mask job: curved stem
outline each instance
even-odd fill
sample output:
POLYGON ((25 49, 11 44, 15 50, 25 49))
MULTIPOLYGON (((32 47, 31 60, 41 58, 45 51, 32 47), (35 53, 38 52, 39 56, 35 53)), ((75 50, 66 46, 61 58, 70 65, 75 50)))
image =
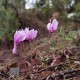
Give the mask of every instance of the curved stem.
POLYGON ((22 62, 22 54, 23 52, 22 47, 22 43, 20 43, 20 51, 21 49, 20 53, 21 51, 20 57, 22 62))
POLYGON ((59 38, 59 34, 57 30, 58 35, 57 36, 57 47, 58 49, 60 45, 59 38))
POLYGON ((29 39, 30 49, 31 55, 32 53, 32 44, 30 40, 29 39))
POLYGON ((23 50, 23 56, 26 56, 26 50, 24 42, 22 42, 23 50))
POLYGON ((26 67, 26 51, 24 42, 21 42, 21 63, 24 63, 25 69, 26 67))
POLYGON ((32 63, 31 68, 33 64, 32 53, 32 44, 30 40, 29 41, 30 48, 31 58, 31 65, 32 63))

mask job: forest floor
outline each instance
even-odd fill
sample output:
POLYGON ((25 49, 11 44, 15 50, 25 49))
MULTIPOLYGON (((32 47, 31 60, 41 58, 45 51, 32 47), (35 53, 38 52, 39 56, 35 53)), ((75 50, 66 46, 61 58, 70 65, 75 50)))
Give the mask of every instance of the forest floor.
MULTIPOLYGON (((46 35, 44 38, 35 40, 32 42, 31 47, 30 47, 29 43, 25 43, 25 46, 27 46, 26 50, 27 54, 27 57, 26 62, 27 60, 30 64, 30 67, 28 63, 28 67, 26 66, 27 67, 26 71, 24 71, 22 72, 26 74, 21 76, 20 76, 17 78, 15 78, 15 77, 11 79, 7 78, 6 79, 4 74, 4 77, 3 75, 4 79, 2 78, 0 80, 54 80, 54 79, 57 80, 62 80, 63 78, 70 80, 80 80, 80 47, 78 47, 74 44, 73 44, 72 40, 69 39, 71 38, 64 38, 65 36, 64 37, 60 37, 60 34, 56 32, 53 34, 49 34, 46 38, 46 35), (35 53, 35 57, 32 62, 31 62, 30 58, 34 56, 35 53), (36 69, 33 69, 34 65, 36 68, 36 69), (38 71, 36 73, 35 70, 36 70, 38 71), (38 69, 37 69, 37 65, 38 65, 38 69), (64 75, 60 75, 62 74, 64 73, 64 75), (67 73, 65 72, 66 70, 67 72, 67 73), (71 69, 71 73, 70 71, 71 69), (31 67, 33 68, 30 68, 31 67), (25 78, 27 79, 24 79, 25 78)), ((23 61, 21 62, 20 63, 21 59, 20 53, 21 54, 22 54, 20 49, 20 45, 18 48, 17 54, 15 55, 12 54, 12 48, 9 49, 2 47, 0 51, 0 71, 4 70, 5 66, 7 70, 7 67, 9 67, 9 69, 6 74, 6 75, 10 75, 12 73, 9 73, 11 67, 8 65, 14 65, 14 63, 17 63, 19 65, 18 63, 22 64, 21 65, 20 67, 18 66, 20 68, 23 64, 24 66, 23 61)), ((12 77, 11 75, 10 77, 12 77)))

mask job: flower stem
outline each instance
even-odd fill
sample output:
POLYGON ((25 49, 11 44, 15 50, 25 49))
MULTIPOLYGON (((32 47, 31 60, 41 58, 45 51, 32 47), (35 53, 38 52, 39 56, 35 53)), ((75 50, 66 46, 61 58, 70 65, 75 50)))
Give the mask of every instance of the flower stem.
POLYGON ((31 62, 33 66, 33 64, 32 53, 32 44, 30 40, 29 39, 30 50, 31 58, 31 62))
POLYGON ((30 51, 32 55, 32 44, 30 40, 29 39, 30 51))
POLYGON ((23 64, 24 62, 24 65, 23 65, 26 69, 26 51, 24 42, 21 42, 21 63, 23 64))
POLYGON ((57 47, 58 49, 60 45, 60 41, 59 34, 58 32, 57 39, 57 47))
POLYGON ((23 52, 22 47, 22 43, 20 43, 20 48, 21 52, 20 57, 22 62, 22 54, 23 52))
POLYGON ((26 56, 26 48, 24 42, 22 42, 23 50, 23 56, 26 56))
POLYGON ((52 33, 51 37, 53 38, 54 37, 54 33, 52 33))
POLYGON ((23 50, 23 60, 25 64, 24 63, 26 69, 26 50, 24 42, 22 42, 23 50))

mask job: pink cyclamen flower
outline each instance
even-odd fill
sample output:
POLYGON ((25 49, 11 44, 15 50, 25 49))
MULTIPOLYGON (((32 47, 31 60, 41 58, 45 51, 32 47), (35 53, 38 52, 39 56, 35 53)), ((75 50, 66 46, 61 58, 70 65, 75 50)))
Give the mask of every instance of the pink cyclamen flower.
POLYGON ((56 30, 57 30, 58 26, 58 22, 55 18, 52 22, 51 24, 51 22, 47 24, 47 28, 51 34, 53 32, 56 30))
POLYGON ((26 38, 28 40, 34 40, 32 39, 36 38, 37 34, 37 30, 31 29, 33 30, 29 30, 29 28, 25 28, 26 38))
POLYGON ((13 54, 17 53, 16 52, 17 46, 19 42, 20 44, 20 42, 25 40, 26 39, 26 35, 24 31, 25 30, 18 30, 20 31, 16 31, 14 35, 14 43, 13 54))

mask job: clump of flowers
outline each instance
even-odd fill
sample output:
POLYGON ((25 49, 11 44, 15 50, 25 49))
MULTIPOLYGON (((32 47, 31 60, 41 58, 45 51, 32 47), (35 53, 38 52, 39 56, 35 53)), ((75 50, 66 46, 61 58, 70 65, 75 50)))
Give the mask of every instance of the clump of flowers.
POLYGON ((35 37, 36 39, 37 33, 38 31, 33 29, 29 30, 29 28, 25 28, 25 30, 23 30, 23 29, 15 32, 14 37, 14 43, 13 54, 17 53, 16 52, 17 46, 19 43, 24 41, 25 40, 29 40, 29 41, 34 39, 35 37))

